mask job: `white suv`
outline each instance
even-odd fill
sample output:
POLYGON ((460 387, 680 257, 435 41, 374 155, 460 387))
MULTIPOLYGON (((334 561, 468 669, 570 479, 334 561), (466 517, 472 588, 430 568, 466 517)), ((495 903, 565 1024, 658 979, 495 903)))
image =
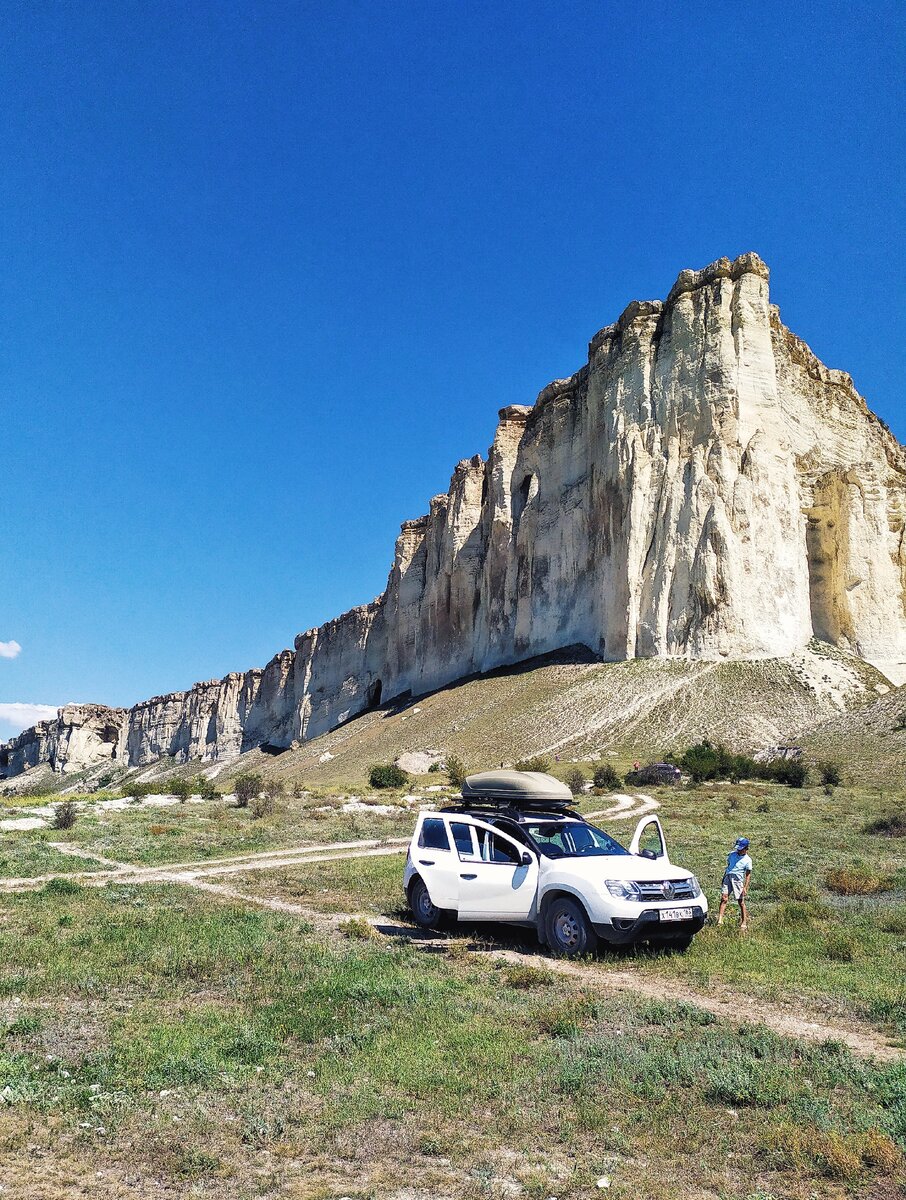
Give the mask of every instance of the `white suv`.
POLYGON ((628 850, 567 807, 572 798, 567 788, 552 777, 532 772, 499 771, 469 777, 456 807, 419 815, 406 858, 404 885, 415 922, 428 929, 449 920, 503 922, 536 928, 539 940, 557 954, 573 957, 592 952, 599 940, 613 944, 650 942, 685 950, 705 921, 709 906, 694 874, 670 864, 660 820, 648 814, 639 821, 628 850))

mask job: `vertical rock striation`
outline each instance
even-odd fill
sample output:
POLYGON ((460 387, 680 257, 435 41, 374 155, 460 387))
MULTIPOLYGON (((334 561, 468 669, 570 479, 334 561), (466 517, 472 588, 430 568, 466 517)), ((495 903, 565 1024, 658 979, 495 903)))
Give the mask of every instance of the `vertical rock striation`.
MULTIPOLYGON (((586 366, 542 390, 534 406, 503 408, 487 461, 477 456, 457 464, 447 494, 432 499, 427 516, 403 524, 386 590, 379 598, 296 638, 294 651, 282 651, 265 667, 141 703, 121 717, 123 756, 132 765, 161 757, 219 759, 266 742, 282 747, 314 736, 394 696, 423 693, 468 675, 580 643, 608 661, 636 657, 739 659, 789 656, 816 636, 872 661, 897 683, 906 678, 906 451, 869 410, 847 374, 827 369, 783 324, 769 300, 767 267, 755 254, 682 273, 664 302, 636 302, 591 340, 586 366)), ((35 730, 16 740, 43 746, 35 730)))

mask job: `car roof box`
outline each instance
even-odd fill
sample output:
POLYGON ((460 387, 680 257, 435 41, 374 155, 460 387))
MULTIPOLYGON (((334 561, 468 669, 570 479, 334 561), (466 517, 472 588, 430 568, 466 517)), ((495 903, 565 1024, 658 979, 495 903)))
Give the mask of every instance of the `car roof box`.
POLYGON ((548 811, 569 806, 573 801, 572 792, 567 785, 545 773, 532 771, 494 770, 471 775, 466 778, 462 790, 463 800, 472 804, 510 807, 520 809, 537 807, 548 811))

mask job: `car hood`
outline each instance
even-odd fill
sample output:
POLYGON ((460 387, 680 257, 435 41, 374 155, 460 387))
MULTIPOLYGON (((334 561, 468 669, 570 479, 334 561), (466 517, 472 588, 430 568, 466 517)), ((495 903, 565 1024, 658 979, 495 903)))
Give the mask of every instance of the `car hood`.
POLYGON ((606 880, 646 881, 677 880, 687 879, 692 874, 691 870, 660 860, 653 860, 633 855, 614 855, 608 856, 570 857, 543 860, 547 871, 567 872, 571 875, 597 883, 606 880))

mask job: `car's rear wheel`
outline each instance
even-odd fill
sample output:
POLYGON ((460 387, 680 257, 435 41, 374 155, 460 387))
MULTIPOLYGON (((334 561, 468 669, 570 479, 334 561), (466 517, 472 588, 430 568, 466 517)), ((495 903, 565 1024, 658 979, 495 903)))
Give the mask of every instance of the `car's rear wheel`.
POLYGON ((590 953, 596 948, 598 940, 583 909, 580 904, 566 897, 558 897, 548 902, 545 912, 545 929, 546 941, 553 954, 564 957, 578 957, 590 953))
POLYGON ((420 877, 416 877, 409 889, 409 903, 415 923, 425 929, 437 928, 441 925, 443 918, 443 910, 434 905, 431 899, 426 886, 420 877))

